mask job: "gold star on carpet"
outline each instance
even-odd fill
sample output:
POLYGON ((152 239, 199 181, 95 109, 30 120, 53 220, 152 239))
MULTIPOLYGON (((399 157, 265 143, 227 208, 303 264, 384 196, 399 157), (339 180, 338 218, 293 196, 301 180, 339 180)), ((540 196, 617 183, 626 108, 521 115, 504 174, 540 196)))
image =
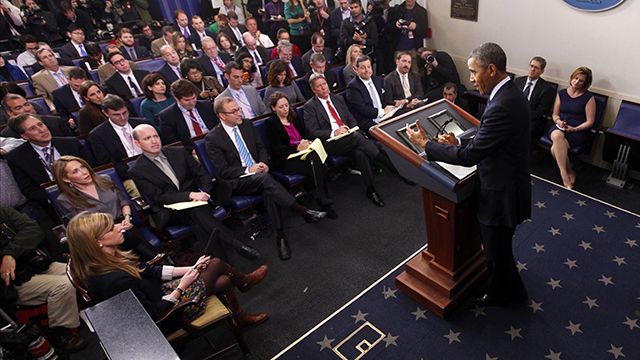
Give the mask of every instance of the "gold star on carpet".
POLYGON ((546 355, 545 358, 551 360, 561 360, 561 356, 560 358, 561 352, 555 352, 551 349, 549 349, 549 354, 546 355))
POLYGON ((461 341, 459 338, 461 332, 452 332, 454 331, 450 329, 448 334, 447 335, 443 335, 443 337, 447 338, 449 342, 449 344, 452 344, 453 342, 457 342, 461 343, 461 341))
POLYGON ((625 242, 628 246, 632 248, 638 246, 637 244, 637 240, 634 240, 627 238, 625 242))
POLYGON ((581 242, 578 246, 582 247, 585 251, 589 249, 593 249, 590 242, 581 241, 581 242))
POLYGON ((624 257, 620 257, 616 256, 612 261, 617 263, 620 266, 624 264, 625 265, 627 264, 624 257))
POLYGON ((320 345, 320 351, 322 351, 325 349, 332 349, 332 345, 331 343, 336 340, 334 339, 330 339, 325 335, 322 341, 316 342, 316 344, 320 345))
POLYGON ((605 231, 604 227, 596 224, 594 224, 594 228, 593 226, 592 230, 596 231, 597 235, 598 234, 605 232, 605 231))
POLYGON ((532 309, 533 313, 539 312, 537 311, 543 312, 544 310, 541 305, 544 303, 540 302, 535 302, 535 300, 533 299, 531 299, 531 303, 527 306, 530 307, 532 309))
POLYGON ((562 216, 564 218, 568 221, 571 220, 575 220, 574 215, 575 214, 565 212, 562 216))
POLYGON ((355 319, 355 323, 357 323, 360 321, 366 321, 366 315, 367 317, 368 313, 362 313, 359 309, 356 315, 352 315, 351 317, 355 319))
POLYGON ((618 359, 618 357, 626 357, 622 352, 623 347, 617 347, 612 344, 610 344, 611 348, 606 352, 613 354, 614 358, 614 359, 618 359))
POLYGON ((543 202, 537 201, 539 202, 537 202, 533 205, 539 208, 539 209, 542 208, 546 208, 546 204, 543 202))
POLYGON ((415 319, 416 321, 420 319, 427 319, 426 314, 425 316, 426 310, 424 310, 419 307, 418 306, 416 311, 411 313, 411 314, 415 316, 415 319))
POLYGON ((560 229, 557 229, 553 227, 551 227, 547 232, 551 233, 552 236, 561 235, 560 229))
POLYGON ((599 307, 599 305, 597 303, 597 298, 592 299, 587 296, 585 301, 581 302, 589 306, 589 309, 591 309, 594 307, 599 307))
POLYGON ((550 190, 547 192, 553 196, 557 196, 559 195, 559 191, 557 190, 554 189, 550 190))
POLYGON ((612 282, 612 277, 608 277, 604 275, 601 275, 601 278, 597 280, 601 282, 606 286, 611 285, 615 285, 613 281, 612 282))
POLYGON ((639 328, 640 330, 640 326, 638 324, 638 319, 632 319, 628 317, 625 316, 626 320, 626 321, 622 323, 630 327, 628 328, 631 330, 633 330, 635 328, 639 328))
POLYGON ((562 288, 561 284, 560 286, 560 281, 562 280, 556 280, 552 278, 550 278, 550 280, 545 284, 549 284, 547 285, 551 286, 552 290, 554 290, 557 288, 562 288))
POLYGON ((528 270, 527 265, 527 263, 521 263, 519 260, 516 265, 519 273, 525 270, 528 270))
POLYGON ((484 310, 485 310, 485 307, 481 307, 477 305, 473 308, 475 309, 471 309, 472 312, 474 312, 476 318, 480 316, 487 316, 484 310))
POLYGON ((386 348, 391 345, 398 346, 396 342, 396 340, 400 337, 398 336, 393 336, 392 334, 388 333, 382 341, 386 343, 385 348, 386 348))
POLYGON ((537 243, 535 243, 535 245, 530 248, 534 249, 536 252, 537 253, 543 252, 545 251, 544 246, 537 243))
POLYGON ((512 342, 515 338, 519 338, 523 339, 522 335, 520 333, 522 329, 520 328, 515 328, 512 326, 509 327, 511 328, 503 333, 505 333, 510 335, 512 342))
POLYGON ((570 330, 572 336, 576 334, 577 333, 582 333, 584 332, 580 329, 581 325, 580 323, 574 323, 571 321, 569 321, 569 325, 565 327, 566 329, 570 330))
POLYGON ((578 200, 577 199, 576 204, 581 207, 586 206, 587 206, 587 205, 586 201, 582 200, 578 200))
POLYGON ((577 262, 576 260, 572 260, 568 258, 567 258, 565 262, 563 264, 567 265, 569 268, 570 269, 574 268, 575 266, 576 268, 578 267, 577 262))

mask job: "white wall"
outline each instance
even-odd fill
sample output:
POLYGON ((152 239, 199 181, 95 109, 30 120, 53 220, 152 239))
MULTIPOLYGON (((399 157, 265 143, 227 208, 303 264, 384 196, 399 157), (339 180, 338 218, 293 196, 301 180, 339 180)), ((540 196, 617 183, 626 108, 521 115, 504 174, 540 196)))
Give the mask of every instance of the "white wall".
MULTIPOLYGON (((610 97, 603 125, 612 125, 621 99, 640 102, 640 1, 627 0, 621 5, 607 12, 592 13, 575 10, 561 0, 479 0, 478 22, 450 18, 450 0, 427 0, 430 26, 434 37, 428 41, 429 45, 448 52, 453 56, 461 76, 467 83, 466 59, 469 52, 481 43, 489 41, 498 43, 505 50, 508 60, 508 70, 517 74, 525 74, 531 56, 538 55, 545 57, 548 63, 544 77, 566 88, 569 75, 578 66, 584 65, 593 69, 594 79, 591 90, 610 97)), ((592 162, 598 164, 600 151, 597 146, 593 153, 592 162)))

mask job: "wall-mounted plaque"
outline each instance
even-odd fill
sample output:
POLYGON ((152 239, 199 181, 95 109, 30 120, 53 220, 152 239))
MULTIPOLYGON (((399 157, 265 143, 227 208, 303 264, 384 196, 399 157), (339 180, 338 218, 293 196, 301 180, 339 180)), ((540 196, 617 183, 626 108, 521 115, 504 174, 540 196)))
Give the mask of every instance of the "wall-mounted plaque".
POLYGON ((479 0, 451 0, 451 17, 454 18, 472 21, 477 21, 478 17, 478 6, 479 0))

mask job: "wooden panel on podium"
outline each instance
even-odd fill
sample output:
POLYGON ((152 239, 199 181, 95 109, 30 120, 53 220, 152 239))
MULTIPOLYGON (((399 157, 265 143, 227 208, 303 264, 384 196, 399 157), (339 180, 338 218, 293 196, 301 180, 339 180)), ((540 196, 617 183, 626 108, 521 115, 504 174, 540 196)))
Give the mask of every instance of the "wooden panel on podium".
POLYGON ((481 244, 475 210, 476 206, 474 194, 475 180, 475 173, 460 179, 454 176, 438 165, 427 161, 406 144, 399 132, 403 126, 416 120, 426 121, 427 117, 435 116, 445 110, 463 128, 471 132, 479 123, 476 119, 455 105, 445 100, 442 100, 409 112, 380 124, 371 130, 372 135, 386 147, 390 157, 401 175, 422 186, 422 199, 428 246, 419 254, 408 262, 404 271, 396 279, 398 288, 440 317, 446 317, 465 297, 471 288, 487 274, 486 264, 481 244))

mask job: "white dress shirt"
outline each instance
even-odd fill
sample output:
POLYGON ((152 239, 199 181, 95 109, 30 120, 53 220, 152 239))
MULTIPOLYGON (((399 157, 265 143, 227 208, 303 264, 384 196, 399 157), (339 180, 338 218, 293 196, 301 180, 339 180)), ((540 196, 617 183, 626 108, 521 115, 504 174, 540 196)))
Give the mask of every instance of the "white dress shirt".
POLYGON ((143 151, 133 142, 132 132, 133 130, 131 126, 128 122, 123 126, 119 126, 109 119, 108 121, 115 131, 127 153, 127 157, 131 157, 139 154, 143 151))
POLYGON ((522 89, 523 92, 529 82, 531 83, 531 84, 528 95, 527 93, 526 96, 527 94, 527 99, 530 100, 531 95, 537 83, 539 78, 538 78, 534 80, 530 80, 530 79, 528 76, 524 86, 522 89))
MULTIPOLYGON (((192 119, 189 113, 189 111, 177 103, 177 105, 181 112, 182 112, 183 118, 188 128, 190 133, 190 137, 194 137, 197 136, 193 126, 192 119)), ((209 130, 203 120, 198 111, 196 107, 192 108, 192 112, 201 129, 202 133, 207 133, 209 130)))
POLYGON ((61 155, 50 142, 44 147, 43 147, 30 143, 30 144, 34 149, 38 155, 48 176, 52 180, 54 180, 53 175, 51 171, 52 166, 51 166, 54 161, 60 159, 61 155), (48 147, 53 150, 53 159, 51 160, 51 164, 46 165, 45 150, 43 148, 48 147))
POLYGON ((142 88, 135 77, 132 71, 131 71, 127 74, 125 74, 118 72, 123 79, 133 97, 137 97, 142 95, 142 90, 143 92, 142 88), (131 78, 133 83, 137 86, 138 89, 141 93, 140 95, 136 94, 134 90, 132 89, 130 85, 129 78, 131 78))
MULTIPOLYGON (((331 127, 331 132, 333 137, 335 135, 335 131, 339 129, 340 126, 338 124, 331 113, 328 107, 327 102, 328 101, 330 101, 330 96, 329 98, 325 99, 318 98, 323 106, 324 109, 329 119, 331 127)), ((335 109, 339 117, 339 114, 335 104, 332 100, 331 104, 334 109, 335 109)), ((344 124, 344 119, 340 118, 343 122, 344 124)))
MULTIPOLYGON (((229 126, 223 122, 220 122, 220 123, 227 134, 233 143, 236 148, 237 151, 243 167, 245 167, 245 173, 249 173, 249 169, 244 161, 240 155, 240 151, 238 149, 238 145, 233 131, 236 127, 244 146, 246 147, 247 151, 249 148, 246 143, 239 128, 236 126, 233 127, 229 126)), ((250 153, 248 150, 249 155, 255 164, 257 163, 250 153)))

